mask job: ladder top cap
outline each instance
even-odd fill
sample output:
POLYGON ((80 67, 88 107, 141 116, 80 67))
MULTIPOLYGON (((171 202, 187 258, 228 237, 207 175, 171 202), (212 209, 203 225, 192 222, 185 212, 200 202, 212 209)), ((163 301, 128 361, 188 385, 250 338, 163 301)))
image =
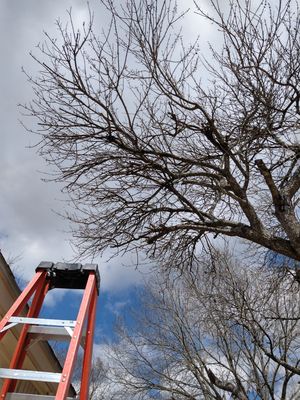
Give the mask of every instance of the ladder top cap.
POLYGON ((36 269, 36 271, 47 270, 49 279, 51 283, 50 288, 61 288, 80 289, 84 289, 90 272, 94 272, 96 277, 96 282, 98 291, 99 293, 100 279, 99 270, 97 264, 93 264, 69 263, 59 262, 55 263, 47 261, 42 261, 36 269))

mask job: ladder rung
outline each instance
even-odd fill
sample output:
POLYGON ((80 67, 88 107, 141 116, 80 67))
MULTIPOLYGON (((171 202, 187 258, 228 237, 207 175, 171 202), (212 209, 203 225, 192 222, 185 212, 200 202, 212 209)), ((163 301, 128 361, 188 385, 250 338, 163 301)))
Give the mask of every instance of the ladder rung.
MULTIPOLYGON (((6 400, 50 400, 55 399, 55 396, 30 394, 20 393, 7 393, 6 398, 6 400)), ((73 400, 76 398, 68 397, 67 396, 66 400, 73 400)))
POLYGON ((40 318, 16 317, 14 316, 9 319, 9 322, 13 323, 26 324, 36 325, 53 326, 74 327, 75 327, 77 321, 67 320, 46 319, 40 318))
POLYGON ((61 373, 47 372, 36 371, 26 370, 14 369, 4 368, 0 368, 0 378, 16 379, 21 380, 37 381, 46 382, 54 382, 59 383, 61 378, 61 373))

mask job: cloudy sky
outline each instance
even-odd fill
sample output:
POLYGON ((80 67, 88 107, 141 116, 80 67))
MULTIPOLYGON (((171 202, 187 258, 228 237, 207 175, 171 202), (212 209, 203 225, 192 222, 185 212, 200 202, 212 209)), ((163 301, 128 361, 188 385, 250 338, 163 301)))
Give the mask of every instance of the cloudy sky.
MULTIPOLYGON (((43 172, 49 172, 48 168, 37 154, 35 148, 31 148, 39 138, 25 131, 20 121, 24 122, 29 129, 32 121, 22 116, 18 104, 30 101, 32 97, 32 92, 22 68, 34 75, 37 68, 28 52, 35 51, 35 46, 44 40, 43 31, 47 31, 50 35, 56 35, 55 21, 58 17, 62 20, 66 19, 66 10, 72 6, 72 13, 75 20, 79 24, 88 17, 87 2, 79 0, 54 0, 6 1, 0 1, 1 61, 1 77, 0 81, 1 89, 1 152, 0 163, 1 171, 0 188, 1 192, 0 201, 0 247, 4 256, 9 259, 20 255, 17 271, 24 274, 25 278, 30 278, 37 264, 42 260, 70 260, 74 255, 73 250, 68 242, 69 238, 67 223, 52 211, 61 212, 65 206, 59 185, 42 182, 43 172)), ((98 259, 102 272, 102 289, 113 290, 123 287, 140 278, 134 270, 125 269, 121 266, 122 260, 114 260, 106 264, 104 260, 98 259)), ((96 6, 98 20, 101 21, 101 14, 96 6)), ((90 2, 92 7, 98 2, 90 2)))
MULTIPOLYGON (((43 172, 50 172, 32 146, 36 143, 38 138, 25 131, 20 120, 30 128, 31 121, 23 117, 17 104, 29 102, 32 97, 31 88, 22 70, 22 66, 30 73, 34 74, 37 68, 28 52, 34 51, 36 45, 44 40, 43 31, 56 35, 55 21, 58 17, 62 20, 66 19, 66 10, 72 6, 72 13, 76 23, 80 24, 88 16, 87 3, 81 0, 29 0, 25 2, 18 0, 1 0, 0 5, 1 58, 0 69, 1 155, 0 160, 1 175, 0 184, 0 249, 7 260, 19 257, 13 266, 14 272, 26 280, 31 279, 35 268, 41 260, 57 261, 70 260, 75 255, 69 243, 70 236, 67 232, 69 228, 65 221, 53 211, 60 212, 65 206, 59 185, 42 182, 43 172)), ((130 264, 130 259, 117 258, 110 261, 105 258, 95 260, 100 266, 102 292, 99 303, 98 332, 108 335, 115 315, 131 303, 136 303, 132 286, 140 283, 143 279, 141 274, 134 268, 125 267, 124 264, 130 264)), ((55 311, 55 304, 58 300, 70 303, 74 300, 63 296, 63 292, 49 292, 47 303, 53 316, 55 311)), ((101 10, 96 7, 97 17, 101 22, 101 10)), ((91 7, 96 2, 91 1, 91 7)))
MULTIPOLYGON (((80 24, 88 18, 87 2, 82 0, 1 0, 0 5, 1 60, 0 67, 1 154, 0 161, 1 174, 0 185, 0 249, 7 260, 18 257, 14 267, 15 272, 27 280, 31 278, 35 268, 41 260, 58 261, 71 260, 74 254, 69 242, 68 226, 64 220, 55 213, 63 210, 65 206, 63 197, 57 184, 42 182, 43 172, 50 172, 32 146, 39 140, 36 136, 27 132, 22 125, 21 120, 30 128, 32 121, 23 117, 18 104, 24 104, 32 99, 32 90, 21 67, 33 75, 38 70, 28 52, 35 50, 36 45, 44 40, 44 30, 52 36, 56 35, 55 19, 60 18, 63 22, 67 17, 66 11, 72 7, 72 14, 76 23, 80 24)), ((111 321, 117 312, 131 303, 137 304, 132 285, 139 285, 143 279, 143 275, 133 267, 123 266, 131 263, 130 258, 117 258, 107 261, 108 256, 94 260, 99 263, 102 282, 101 320, 111 321)), ((204 42, 212 38, 211 26, 202 24, 200 30, 197 17, 192 11, 186 18, 185 32, 190 39, 200 33, 204 42)), ((105 19, 100 3, 96 0, 89 2, 96 15, 97 22, 100 28, 105 19)), ((49 306, 53 306, 61 296, 50 296, 49 306)), ((184 6, 193 6, 193 1, 184 1, 184 6)), ((109 329, 98 327, 106 332, 109 329)))

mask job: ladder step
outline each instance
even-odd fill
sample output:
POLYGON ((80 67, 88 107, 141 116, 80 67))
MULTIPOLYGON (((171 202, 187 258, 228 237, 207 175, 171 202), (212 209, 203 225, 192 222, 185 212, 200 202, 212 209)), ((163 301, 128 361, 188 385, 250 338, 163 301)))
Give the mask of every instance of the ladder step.
POLYGON ((12 323, 27 324, 35 325, 54 326, 71 327, 75 327, 76 323, 76 321, 68 320, 48 319, 38 318, 18 317, 13 316, 8 321, 12 323))
MULTIPOLYGON (((72 336, 73 332, 72 330, 70 331, 66 329, 68 327, 60 327, 38 326, 30 326, 28 330, 29 335, 30 334, 31 339, 42 340, 47 340, 64 341, 69 340, 72 336)), ((80 343, 83 348, 85 347, 85 343, 86 333, 84 332, 82 336, 81 341, 80 343)))
POLYGON ((30 326, 28 330, 28 332, 32 338, 38 337, 43 338, 47 340, 65 340, 71 337, 70 332, 69 332, 64 328, 66 327, 60 327, 40 326, 30 326))
POLYGON ((61 373, 47 372, 36 371, 26 370, 14 369, 4 368, 0 368, 0 378, 4 378, 22 380, 37 381, 46 382, 50 382, 59 383, 61 379, 61 373))
MULTIPOLYGON (((56 396, 30 394, 20 393, 7 393, 6 398, 6 400, 54 400, 56 396)), ((71 397, 67 397, 66 400, 73 400, 76 398, 71 397)))

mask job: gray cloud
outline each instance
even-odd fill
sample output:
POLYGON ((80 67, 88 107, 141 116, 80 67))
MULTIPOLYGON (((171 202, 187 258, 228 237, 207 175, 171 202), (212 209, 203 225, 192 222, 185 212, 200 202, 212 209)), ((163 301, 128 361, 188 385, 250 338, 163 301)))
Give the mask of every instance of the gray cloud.
MULTIPOLYGON (((5 0, 0 2, 0 51, 1 55, 0 72, 1 153, 0 160, 0 247, 4 255, 9 256, 22 255, 17 272, 22 273, 26 279, 31 277, 35 268, 41 260, 69 260, 75 255, 68 241, 70 236, 66 231, 70 228, 64 220, 53 213, 52 209, 61 212, 65 206, 59 186, 54 183, 42 183, 40 170, 48 170, 42 160, 36 153, 35 148, 27 148, 37 142, 37 137, 26 132, 19 121, 22 117, 17 104, 29 102, 32 97, 32 92, 25 75, 21 71, 22 66, 31 73, 35 73, 38 69, 28 53, 40 42, 44 40, 43 31, 47 31, 51 35, 56 35, 55 19, 59 18, 64 21, 67 17, 66 11, 72 7, 72 11, 75 21, 79 24, 88 17, 87 2, 80 0, 43 0, 29 0, 25 2, 13 0, 5 0)), ((120 258, 106 264, 101 259, 97 260, 102 266, 102 289, 116 290, 140 279, 138 272, 131 268, 123 272, 120 258)), ((33 121, 25 120, 29 127, 33 121)), ((102 13, 98 11, 98 19, 102 13)), ((91 1, 91 5, 98 3, 91 1)))

